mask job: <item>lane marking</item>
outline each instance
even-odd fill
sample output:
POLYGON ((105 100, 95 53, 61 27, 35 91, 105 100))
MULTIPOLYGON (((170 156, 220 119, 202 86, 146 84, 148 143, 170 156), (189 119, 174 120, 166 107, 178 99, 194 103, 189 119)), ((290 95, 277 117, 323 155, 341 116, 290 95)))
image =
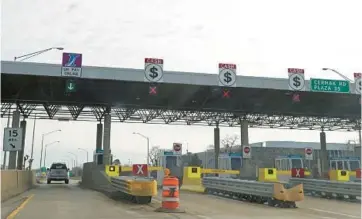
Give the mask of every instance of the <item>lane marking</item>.
POLYGON ((204 219, 212 219, 210 217, 202 215, 195 215, 198 217, 204 219))
POLYGON ((360 219, 361 217, 359 216, 347 214, 336 212, 325 210, 313 208, 308 208, 311 210, 322 212, 332 214, 343 216, 349 217, 352 218, 356 218, 360 219))
POLYGON ((34 194, 32 194, 26 198, 19 206, 6 217, 6 219, 11 219, 15 218, 16 215, 26 206, 29 201, 33 198, 34 194))

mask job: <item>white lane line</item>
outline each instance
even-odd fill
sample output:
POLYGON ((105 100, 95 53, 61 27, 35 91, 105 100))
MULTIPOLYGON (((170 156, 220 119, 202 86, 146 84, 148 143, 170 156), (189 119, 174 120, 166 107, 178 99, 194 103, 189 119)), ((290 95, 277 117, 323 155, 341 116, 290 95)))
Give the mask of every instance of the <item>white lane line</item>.
POLYGON ((361 217, 359 216, 347 214, 336 212, 325 210, 313 208, 308 208, 311 210, 321 212, 332 214, 337 215, 348 217, 352 218, 356 218, 360 219, 361 217))
POLYGON ((212 219, 210 217, 202 215, 195 215, 198 217, 204 219, 212 219))

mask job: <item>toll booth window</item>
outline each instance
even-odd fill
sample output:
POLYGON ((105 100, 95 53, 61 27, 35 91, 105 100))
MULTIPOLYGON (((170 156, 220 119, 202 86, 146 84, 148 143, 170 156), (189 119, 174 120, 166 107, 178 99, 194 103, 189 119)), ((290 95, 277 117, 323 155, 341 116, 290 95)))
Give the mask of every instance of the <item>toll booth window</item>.
POLYGON ((193 173, 197 173, 197 168, 192 168, 191 171, 193 173))
POLYGON ((233 158, 231 158, 231 170, 240 170, 242 164, 241 163, 241 158, 237 157, 233 158))
POLYGON ((360 162, 356 160, 357 161, 352 161, 348 162, 350 163, 350 170, 352 171, 356 171, 356 169, 360 168, 360 162))
POLYGON ((281 161, 280 160, 276 160, 275 163, 275 167, 277 170, 281 170, 281 161))
POLYGON ((344 170, 350 170, 349 167, 348 163, 350 162, 348 161, 343 161, 344 165, 344 170))
POLYGON ((281 168, 282 166, 281 170, 290 170, 289 164, 289 160, 285 159, 282 159, 281 162, 281 168))
POLYGON ((303 168, 303 166, 302 159, 291 159, 291 168, 303 168))
POLYGON ((343 165, 343 161, 337 161, 337 169, 339 170, 343 170, 344 169, 343 165))
POLYGON ((341 176, 346 176, 346 171, 344 170, 341 171, 341 176))
POLYGON ((274 173, 273 169, 268 169, 268 174, 271 175, 274 173))
POLYGON ((329 167, 333 170, 336 170, 337 169, 336 165, 336 161, 331 161, 331 166, 329 167))
POLYGON ((177 157, 175 156, 166 156, 166 168, 171 169, 177 166, 177 157))

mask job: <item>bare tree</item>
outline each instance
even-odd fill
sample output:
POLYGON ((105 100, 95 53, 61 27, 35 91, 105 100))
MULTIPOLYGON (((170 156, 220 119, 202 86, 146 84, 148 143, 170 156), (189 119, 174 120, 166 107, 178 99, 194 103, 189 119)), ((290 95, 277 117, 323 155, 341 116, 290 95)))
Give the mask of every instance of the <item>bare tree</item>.
POLYGON ((221 141, 222 146, 225 150, 225 152, 231 152, 232 147, 236 145, 237 141, 239 138, 239 136, 237 135, 230 135, 232 136, 226 135, 227 136, 223 139, 221 141))
POLYGON ((154 146, 150 149, 149 156, 150 162, 152 165, 153 166, 157 166, 158 164, 157 158, 158 152, 160 148, 159 146, 154 146))
POLYGON ((206 149, 207 151, 212 150, 214 150, 214 145, 210 144, 211 145, 208 145, 206 149))

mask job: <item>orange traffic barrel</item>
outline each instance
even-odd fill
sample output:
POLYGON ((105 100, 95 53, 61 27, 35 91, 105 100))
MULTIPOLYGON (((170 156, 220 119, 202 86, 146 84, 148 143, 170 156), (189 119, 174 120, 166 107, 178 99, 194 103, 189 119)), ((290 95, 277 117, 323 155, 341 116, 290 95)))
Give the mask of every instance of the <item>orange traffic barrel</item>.
POLYGON ((179 182, 178 178, 174 177, 166 177, 163 179, 162 188, 162 208, 167 209, 173 210, 179 208, 179 182))

